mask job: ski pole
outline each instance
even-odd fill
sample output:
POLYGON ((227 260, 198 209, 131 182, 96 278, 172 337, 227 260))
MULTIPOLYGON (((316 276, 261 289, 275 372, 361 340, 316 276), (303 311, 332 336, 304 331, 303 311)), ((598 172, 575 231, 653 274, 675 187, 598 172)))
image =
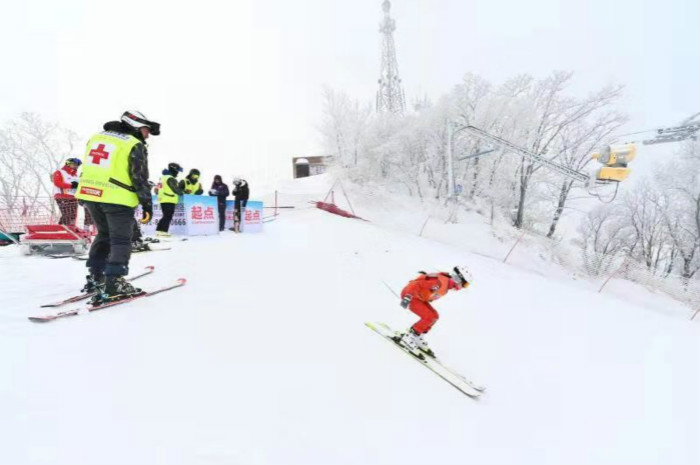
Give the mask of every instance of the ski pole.
POLYGON ((400 299, 400 296, 386 283, 383 279, 382 282, 396 297, 400 299))

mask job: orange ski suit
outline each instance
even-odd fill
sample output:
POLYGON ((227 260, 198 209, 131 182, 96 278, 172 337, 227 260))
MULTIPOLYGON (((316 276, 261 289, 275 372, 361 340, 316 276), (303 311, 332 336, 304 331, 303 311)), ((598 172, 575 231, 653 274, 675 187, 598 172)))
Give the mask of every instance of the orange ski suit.
POLYGON ((421 318, 412 327, 417 334, 423 334, 428 332, 439 318, 437 311, 428 303, 434 301, 444 296, 450 290, 458 290, 462 289, 461 285, 456 284, 449 274, 444 272, 427 274, 421 272, 421 275, 407 284, 400 293, 403 299, 407 294, 412 296, 408 309, 421 318))

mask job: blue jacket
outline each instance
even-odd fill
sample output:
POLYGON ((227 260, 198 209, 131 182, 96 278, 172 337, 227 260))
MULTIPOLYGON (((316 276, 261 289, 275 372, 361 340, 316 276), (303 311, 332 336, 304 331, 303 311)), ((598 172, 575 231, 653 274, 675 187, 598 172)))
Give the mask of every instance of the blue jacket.
POLYGON ((216 196, 219 203, 225 203, 226 199, 229 195, 229 189, 227 185, 223 183, 218 184, 212 184, 212 185, 209 191, 209 196, 216 196))

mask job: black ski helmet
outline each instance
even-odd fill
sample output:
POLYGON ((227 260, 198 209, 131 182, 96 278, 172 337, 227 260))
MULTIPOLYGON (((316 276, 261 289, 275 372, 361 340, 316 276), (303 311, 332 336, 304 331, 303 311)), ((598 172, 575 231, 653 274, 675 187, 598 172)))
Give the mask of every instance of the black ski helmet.
POLYGON ((168 170, 172 176, 177 176, 177 173, 183 172, 183 168, 177 163, 172 162, 168 164, 168 170))

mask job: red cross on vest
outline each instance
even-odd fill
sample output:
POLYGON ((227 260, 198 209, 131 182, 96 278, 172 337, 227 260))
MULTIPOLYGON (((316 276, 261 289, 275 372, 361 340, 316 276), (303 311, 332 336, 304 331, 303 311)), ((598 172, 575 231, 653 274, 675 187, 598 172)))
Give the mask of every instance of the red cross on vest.
POLYGON ((109 157, 110 153, 105 151, 104 152, 105 146, 104 144, 99 144, 97 148, 90 151, 88 155, 90 157, 92 157, 92 164, 100 165, 100 160, 105 159, 105 160, 109 157))

